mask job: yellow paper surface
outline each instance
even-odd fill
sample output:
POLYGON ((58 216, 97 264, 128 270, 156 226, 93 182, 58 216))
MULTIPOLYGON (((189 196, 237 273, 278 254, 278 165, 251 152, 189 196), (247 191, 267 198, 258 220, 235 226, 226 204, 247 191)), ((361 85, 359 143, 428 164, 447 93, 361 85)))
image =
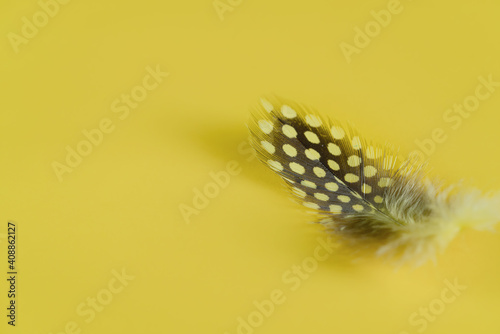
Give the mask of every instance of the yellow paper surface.
POLYGON ((395 268, 378 260, 354 263, 330 250, 321 226, 306 224, 314 219, 289 200, 278 178, 254 158, 246 142, 249 111, 262 94, 275 94, 310 105, 329 117, 351 122, 368 138, 396 145, 404 155, 416 150, 429 161, 432 172, 447 182, 459 182, 486 192, 499 190, 500 58, 500 3, 415 0, 346 2, 336 1, 123 1, 33 0, 0 4, 1 57, 0 66, 0 240, 2 333, 231 333, 498 333, 500 246, 499 233, 463 231, 436 263, 416 268, 395 268), (16 226, 14 275, 8 267, 9 222, 16 226), (8 323, 10 302, 15 301, 15 327, 8 323), (11 275, 16 297, 9 297, 11 275))

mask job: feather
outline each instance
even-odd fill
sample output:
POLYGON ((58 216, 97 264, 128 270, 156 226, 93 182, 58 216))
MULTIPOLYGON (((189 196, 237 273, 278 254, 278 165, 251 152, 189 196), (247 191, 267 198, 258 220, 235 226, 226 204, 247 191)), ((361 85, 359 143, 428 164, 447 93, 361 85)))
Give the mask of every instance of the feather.
POLYGON ((325 226, 339 244, 353 251, 364 250, 402 262, 410 261, 420 265, 430 259, 435 260, 436 254, 441 252, 464 226, 477 229, 491 229, 500 219, 500 194, 484 196, 477 190, 459 191, 456 186, 444 186, 428 177, 425 171, 425 165, 411 158, 403 159, 391 145, 379 145, 365 139, 353 128, 324 118, 315 111, 300 104, 275 98, 263 99, 253 114, 249 126, 253 145, 260 160, 281 177, 297 201, 317 215, 317 222, 325 226))

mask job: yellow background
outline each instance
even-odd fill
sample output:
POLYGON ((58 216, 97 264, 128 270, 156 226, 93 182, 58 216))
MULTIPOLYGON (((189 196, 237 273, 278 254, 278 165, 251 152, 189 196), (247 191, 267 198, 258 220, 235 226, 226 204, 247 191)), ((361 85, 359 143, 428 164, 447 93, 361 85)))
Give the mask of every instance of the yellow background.
POLYGON ((73 1, 61 5, 33 37, 15 47, 9 37, 22 34, 23 16, 32 22, 41 5, 33 0, 0 4, 1 50, 0 75, 0 203, 2 278, 7 270, 6 233, 8 220, 18 223, 18 315, 16 328, 6 325, 6 279, 0 284, 2 332, 15 333, 238 333, 238 317, 245 319, 257 310, 254 302, 269 299, 272 291, 282 290, 285 300, 250 333, 419 333, 500 333, 499 313, 500 236, 496 233, 466 231, 460 235, 437 261, 416 269, 405 267, 398 269, 377 260, 354 264, 334 254, 309 275, 294 292, 282 276, 312 256, 323 233, 319 226, 305 224, 312 219, 288 199, 279 179, 249 155, 244 143, 249 109, 262 94, 272 93, 311 105, 330 117, 352 122, 369 138, 394 143, 406 154, 417 148, 415 141, 430 138, 433 129, 441 127, 448 137, 427 157, 434 173, 453 183, 460 180, 485 192, 500 189, 499 158, 500 91, 493 92, 455 131, 443 118, 446 110, 474 93, 480 76, 500 81, 499 2, 401 0, 401 11, 348 62, 340 47, 342 42, 354 45, 355 30, 374 20, 371 11, 388 10, 388 1, 221 1, 232 9, 219 14, 211 1, 73 1), (64 165, 67 151, 86 139, 82 131, 95 129, 103 119, 110 119, 114 127, 81 163, 59 181, 53 167, 54 160, 64 165), (112 103, 142 84, 148 70, 158 67, 169 74, 127 117, 113 111, 112 103), (213 182, 209 172, 220 173, 234 159, 239 169, 204 208, 184 219, 180 211, 181 203, 191 207, 196 192, 213 182), (468 287, 426 326, 410 323, 412 314, 431 305, 438 306, 447 280, 468 287), (91 320, 77 311, 90 298, 109 298, 110 285, 119 286, 113 275, 124 270, 131 278, 91 320))

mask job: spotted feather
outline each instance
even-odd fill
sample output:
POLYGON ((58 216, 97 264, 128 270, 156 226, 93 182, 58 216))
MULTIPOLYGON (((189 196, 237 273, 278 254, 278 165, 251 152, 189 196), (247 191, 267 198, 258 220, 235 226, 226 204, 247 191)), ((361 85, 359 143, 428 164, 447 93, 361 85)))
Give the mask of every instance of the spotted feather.
POLYGON ((249 124, 253 145, 261 161, 282 177, 296 200, 318 215, 318 221, 332 231, 341 245, 372 249, 379 255, 387 255, 405 261, 414 260, 419 264, 430 258, 434 260, 436 252, 444 249, 461 227, 470 226, 480 229, 493 226, 500 218, 500 195, 484 198, 476 191, 457 193, 454 187, 440 187, 426 176, 423 165, 411 159, 402 159, 392 147, 379 145, 366 140, 353 128, 324 118, 315 111, 300 104, 274 98, 262 99, 249 124))

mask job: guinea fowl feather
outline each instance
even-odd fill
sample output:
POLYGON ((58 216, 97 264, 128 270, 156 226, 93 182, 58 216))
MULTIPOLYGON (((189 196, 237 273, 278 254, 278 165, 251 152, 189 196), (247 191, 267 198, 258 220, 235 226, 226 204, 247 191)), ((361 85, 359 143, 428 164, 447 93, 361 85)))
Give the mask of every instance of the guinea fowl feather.
POLYGON ((429 259, 435 259, 436 253, 441 252, 462 228, 467 226, 479 229, 491 228, 500 218, 500 194, 484 196, 477 190, 460 191, 456 186, 444 186, 428 177, 423 164, 411 158, 404 159, 389 145, 379 145, 367 140, 351 127, 324 118, 315 111, 300 104, 276 98, 263 99, 253 114, 249 127, 253 145, 260 160, 281 177, 296 200, 317 215, 317 222, 325 226, 332 233, 339 244, 356 251, 364 249, 379 255, 420 264, 429 259))

